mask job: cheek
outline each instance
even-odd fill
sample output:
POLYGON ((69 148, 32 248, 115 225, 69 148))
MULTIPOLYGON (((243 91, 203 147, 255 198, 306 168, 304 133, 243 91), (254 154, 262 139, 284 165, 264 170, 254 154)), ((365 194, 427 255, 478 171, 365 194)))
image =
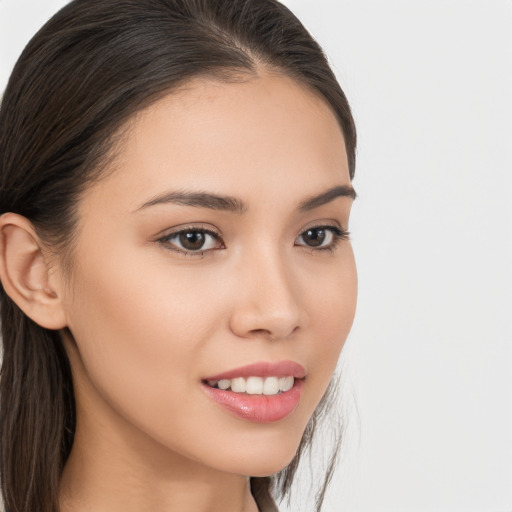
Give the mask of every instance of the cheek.
POLYGON ((324 350, 335 353, 340 351, 352 325, 355 314, 357 295, 357 274, 353 252, 349 244, 340 249, 343 257, 327 271, 322 273, 313 292, 308 292, 311 297, 308 308, 313 312, 312 317, 315 323, 315 331, 323 334, 314 349, 319 353, 324 350))
POLYGON ((314 392, 310 398, 309 407, 314 409, 327 387, 337 364, 340 353, 349 334, 355 316, 357 296, 357 273, 353 254, 349 245, 345 250, 343 262, 324 275, 323 279, 319 280, 314 292, 309 287, 309 293, 304 294, 308 299, 308 308, 310 312, 310 342, 304 343, 305 358, 310 361, 309 367, 311 388, 314 392))
POLYGON ((110 259, 114 264, 90 257, 83 268, 88 270, 77 274, 74 289, 74 297, 69 309, 69 325, 77 344, 83 366, 90 381, 112 408, 144 429, 158 422, 154 415, 167 416, 183 407, 183 398, 199 380, 198 369, 203 347, 216 325, 215 320, 220 314, 215 303, 207 292, 208 286, 195 281, 187 275, 186 281, 177 268, 165 270, 140 259, 132 251, 130 259, 119 255, 110 259))

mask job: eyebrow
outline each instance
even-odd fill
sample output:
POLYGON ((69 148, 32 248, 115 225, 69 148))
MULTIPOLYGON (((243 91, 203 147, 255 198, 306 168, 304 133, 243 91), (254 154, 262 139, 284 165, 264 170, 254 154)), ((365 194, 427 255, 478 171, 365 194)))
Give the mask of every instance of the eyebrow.
POLYGON ((203 192, 179 191, 171 191, 156 197, 143 204, 138 210, 144 209, 159 204, 171 203, 179 205, 188 206, 233 212, 239 214, 243 214, 247 209, 244 203, 235 197, 219 195, 203 192))
MULTIPOLYGON (((238 214, 244 214, 247 210, 245 203, 236 197, 220 195, 204 192, 178 191, 171 191, 153 198, 146 202, 140 207, 136 211, 144 209, 159 204, 163 204, 170 203, 185 206, 189 206, 217 210, 226 211, 238 214)), ((348 185, 339 185, 319 194, 307 198, 300 203, 298 207, 298 211, 305 212, 314 209, 330 202, 339 197, 347 197, 354 199, 358 196, 352 186, 348 185)))
POLYGON ((357 196, 355 189, 350 185, 339 185, 328 190, 318 195, 315 195, 308 198, 300 203, 298 209, 302 212, 306 212, 328 203, 339 197, 347 197, 355 200, 357 196))

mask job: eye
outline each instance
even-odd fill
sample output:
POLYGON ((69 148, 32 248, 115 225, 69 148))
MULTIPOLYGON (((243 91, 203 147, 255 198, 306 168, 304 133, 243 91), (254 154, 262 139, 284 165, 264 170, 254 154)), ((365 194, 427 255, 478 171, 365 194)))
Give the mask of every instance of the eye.
POLYGON ((339 241, 345 239, 349 239, 349 233, 335 226, 317 226, 306 229, 297 237, 295 245, 301 245, 316 249, 334 249, 339 241))
POLYGON ((203 228, 186 228, 166 235, 157 241, 166 245, 169 249, 188 254, 202 254, 207 251, 223 248, 223 244, 219 234, 203 228))

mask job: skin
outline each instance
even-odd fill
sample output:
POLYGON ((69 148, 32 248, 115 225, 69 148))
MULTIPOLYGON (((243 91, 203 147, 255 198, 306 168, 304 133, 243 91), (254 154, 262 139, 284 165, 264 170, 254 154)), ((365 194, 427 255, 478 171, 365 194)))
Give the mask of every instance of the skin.
POLYGON ((198 78, 144 110, 132 120, 112 164, 112 172, 85 191, 78 206, 79 226, 69 275, 58 260, 51 263, 49 276, 65 327, 61 332, 72 365, 77 405, 77 428, 74 446, 63 475, 61 489, 62 511, 154 511, 252 512, 257 510, 248 486, 248 476, 265 476, 279 471, 292 460, 307 423, 327 387, 355 314, 357 277, 350 240, 341 239, 328 250, 308 246, 301 234, 308 228, 325 225, 347 229, 352 199, 341 196, 308 211, 299 211, 299 203, 336 186, 350 187, 346 150, 339 126, 327 104, 310 90, 284 75, 262 72, 234 84, 198 78), (200 386, 203 378, 254 362, 292 360, 302 365, 307 373, 300 403, 291 415, 274 423, 253 423, 231 415, 211 400, 200 386), (199 191, 235 197, 246 205, 243 213, 163 202, 143 208, 143 204, 170 191, 199 191), (203 254, 185 254, 168 235, 184 227, 205 228, 218 234, 219 242, 212 238, 203 254))

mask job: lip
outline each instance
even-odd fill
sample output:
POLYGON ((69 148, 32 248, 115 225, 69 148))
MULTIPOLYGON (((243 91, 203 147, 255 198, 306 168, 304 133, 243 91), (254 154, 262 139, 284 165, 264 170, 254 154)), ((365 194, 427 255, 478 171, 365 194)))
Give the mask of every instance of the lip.
MULTIPOLYGON (((293 413, 299 403, 302 389, 304 385, 304 380, 296 378, 293 387, 288 391, 275 395, 251 395, 222 390, 208 386, 206 383, 202 383, 202 387, 206 394, 215 402, 228 412, 239 418, 256 423, 272 423, 283 419, 293 413)), ((235 374, 240 376, 240 373, 235 374)))
POLYGON ((303 366, 293 361, 287 360, 288 361, 268 362, 263 361, 255 363, 226 371, 222 373, 210 376, 204 378, 203 381, 211 381, 225 379, 231 379, 239 377, 244 377, 244 378, 252 376, 267 377, 272 376, 281 377, 292 376, 297 379, 301 379, 306 376, 306 372, 303 366))

